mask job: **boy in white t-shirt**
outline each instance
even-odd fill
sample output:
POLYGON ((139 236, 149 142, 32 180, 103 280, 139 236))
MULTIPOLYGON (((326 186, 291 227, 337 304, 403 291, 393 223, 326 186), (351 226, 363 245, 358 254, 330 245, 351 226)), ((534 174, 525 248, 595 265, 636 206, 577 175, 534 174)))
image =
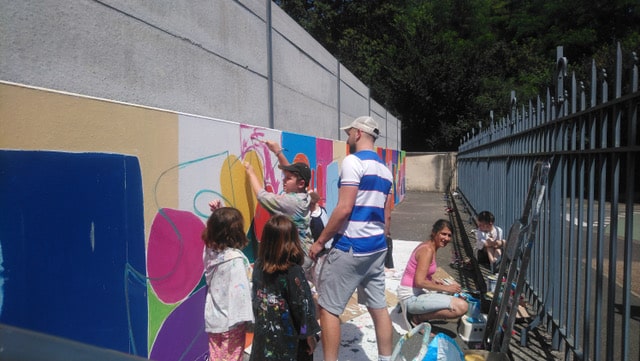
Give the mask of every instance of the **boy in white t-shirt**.
POLYGON ((501 228, 494 225, 495 219, 494 215, 488 211, 481 211, 477 217, 476 242, 477 256, 479 263, 484 259, 488 259, 489 265, 492 272, 498 272, 502 254, 506 241, 503 236, 503 232, 501 228))

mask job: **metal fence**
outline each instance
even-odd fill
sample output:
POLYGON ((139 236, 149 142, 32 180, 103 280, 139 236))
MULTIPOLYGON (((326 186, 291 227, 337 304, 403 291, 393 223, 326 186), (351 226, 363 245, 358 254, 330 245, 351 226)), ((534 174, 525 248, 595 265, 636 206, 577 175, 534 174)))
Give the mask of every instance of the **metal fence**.
POLYGON ((550 162, 549 189, 543 201, 537 235, 532 251, 526 281, 526 296, 538 313, 534 321, 521 331, 524 335, 539 323, 544 324, 552 337, 553 348, 563 351, 566 360, 640 360, 640 326, 640 220, 638 200, 639 182, 635 174, 640 162, 640 148, 637 129, 638 105, 639 101, 637 56, 635 52, 624 52, 618 44, 612 90, 606 69, 598 70, 593 60, 589 91, 574 75, 567 77, 568 63, 560 46, 557 50, 555 96, 548 90, 544 101, 539 97, 525 105, 518 104, 512 92, 512 114, 462 141, 458 155, 458 190, 475 210, 490 210, 496 215, 496 224, 506 230, 520 216, 535 163, 539 161, 550 162))

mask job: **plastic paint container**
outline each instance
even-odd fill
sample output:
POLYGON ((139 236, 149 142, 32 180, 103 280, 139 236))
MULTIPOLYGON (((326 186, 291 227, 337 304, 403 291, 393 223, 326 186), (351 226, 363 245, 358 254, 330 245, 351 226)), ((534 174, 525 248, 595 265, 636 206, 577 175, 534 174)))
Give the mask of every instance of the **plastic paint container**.
POLYGON ((466 300, 468 304, 468 309, 466 315, 471 323, 478 322, 482 321, 481 320, 481 305, 480 300, 473 297, 469 296, 466 300))

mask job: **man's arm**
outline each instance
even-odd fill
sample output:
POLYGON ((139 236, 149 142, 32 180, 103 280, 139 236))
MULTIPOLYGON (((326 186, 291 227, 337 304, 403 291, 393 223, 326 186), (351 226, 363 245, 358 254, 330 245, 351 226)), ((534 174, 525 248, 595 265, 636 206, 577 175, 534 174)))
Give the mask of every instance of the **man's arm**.
POLYGON ((391 214, 392 210, 391 209, 394 201, 394 197, 392 192, 387 197, 387 199, 385 203, 385 208, 384 212, 385 222, 384 232, 385 236, 390 236, 391 220, 391 214))

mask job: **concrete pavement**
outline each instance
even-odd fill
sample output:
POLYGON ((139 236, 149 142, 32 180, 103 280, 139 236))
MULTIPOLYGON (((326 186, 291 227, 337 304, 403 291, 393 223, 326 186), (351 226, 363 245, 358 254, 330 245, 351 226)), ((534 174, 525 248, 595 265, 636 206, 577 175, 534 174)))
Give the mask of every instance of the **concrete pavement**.
MULTIPOLYGON (((403 201, 393 210, 392 217, 391 234, 394 241, 393 255, 396 274, 388 273, 386 281, 387 300, 394 327, 394 346, 407 331, 401 314, 397 312, 395 294, 399 282, 399 278, 413 249, 429 236, 433 223, 439 219, 452 220, 453 214, 447 211, 450 205, 445 193, 425 192, 407 192, 403 201)), ((377 360, 377 347, 372 319, 364 307, 356 303, 354 297, 341 317, 343 321, 341 332, 341 345, 339 359, 353 361, 377 360)), ((550 351, 550 339, 542 328, 529 336, 528 348, 519 346, 519 338, 516 334, 512 339, 510 345, 511 349, 510 356, 513 361, 560 360, 557 352, 550 351)), ((453 244, 451 244, 437 253, 437 262, 441 272, 445 272, 462 284, 474 285, 469 273, 451 267, 453 244)), ((458 335, 458 322, 433 323, 432 333, 444 333, 455 339, 462 350, 470 348, 458 335)), ((412 360, 418 352, 422 341, 420 337, 413 337, 405 342, 402 355, 407 360, 412 360)), ((314 354, 314 360, 322 360, 322 345, 319 344, 314 354)), ((471 216, 464 214, 460 218, 467 220, 471 216)), ((516 331, 526 325, 522 324, 515 327, 516 331)), ((465 224, 465 229, 457 232, 469 232, 465 224)))
MULTIPOLYGON (((394 344, 408 331, 402 318, 402 314, 397 309, 396 289, 399 284, 399 278, 413 249, 429 236, 433 223, 439 219, 449 219, 450 215, 447 211, 448 205, 444 194, 431 192, 408 192, 402 202, 392 211, 391 234, 394 240, 393 255, 396 274, 388 273, 386 281, 387 300, 394 328, 394 344)), ((354 361, 377 360, 377 345, 372 321, 364 306, 358 305, 353 298, 342 317, 343 321, 340 354, 339 359, 354 361)), ((451 261, 451 248, 448 247, 437 254, 438 267, 453 277, 455 273, 449 265, 451 261)), ((418 353, 421 339, 415 337, 405 342, 403 349, 403 356, 410 361, 418 353)), ((445 324, 433 325, 434 332, 443 332, 456 339, 457 330, 457 322, 450 322, 445 324)), ((314 355, 314 360, 322 360, 322 345, 319 345, 314 355)))
MULTIPOLYGON (((448 212, 450 202, 444 193, 430 192, 407 192, 404 199, 394 210, 392 214, 391 233, 394 243, 393 255, 396 273, 401 274, 412 251, 417 245, 428 237, 433 223, 439 219, 452 220, 454 214, 448 212)), ((342 318, 347 319, 342 326, 342 340, 339 359, 353 361, 377 360, 377 349, 372 319, 363 307, 358 313, 357 306, 351 305, 342 318)), ((528 347, 520 347, 518 335, 512 337, 510 357, 513 361, 560 360, 558 352, 550 351, 550 337, 540 328, 534 334, 530 333, 528 347)), ((389 273, 386 284, 388 304, 394 327, 394 345, 407 332, 401 314, 397 312, 394 297, 399 280, 389 273)), ((469 279, 470 274, 451 267, 453 243, 437 253, 438 267, 462 284, 475 285, 474 281, 469 279)), ((458 322, 433 323, 432 333, 444 333, 455 339, 462 351, 470 348, 458 335, 458 322)), ((407 360, 412 360, 418 352, 422 341, 420 337, 414 337, 405 342, 402 355, 407 360)), ((460 214, 460 218, 468 222, 463 230, 457 232, 468 232, 471 227, 469 214, 460 214)), ((322 345, 319 345, 314 355, 314 360, 322 360, 322 345)), ((514 329, 519 330, 527 324, 518 324, 514 329)))

